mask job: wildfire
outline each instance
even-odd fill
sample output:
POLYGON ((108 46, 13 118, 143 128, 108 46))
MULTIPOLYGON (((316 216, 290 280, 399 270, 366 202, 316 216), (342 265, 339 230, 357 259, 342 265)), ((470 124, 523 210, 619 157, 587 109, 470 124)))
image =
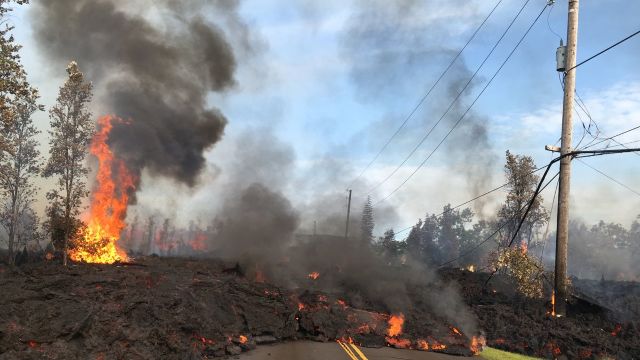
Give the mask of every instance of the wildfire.
POLYGON ((528 245, 526 243, 522 243, 520 247, 521 251, 523 255, 526 255, 528 251, 528 245))
POLYGON ((452 332, 457 335, 460 336, 462 336, 462 334, 457 328, 453 327, 452 328, 452 332))
POLYGON ((555 307, 555 290, 552 290, 551 305, 551 316, 556 316, 555 307))
POLYGON ((247 343, 248 339, 246 336, 242 335, 239 336, 239 341, 242 345, 243 344, 247 343))
POLYGON ((397 315, 391 315, 391 316, 388 321, 389 327, 387 331, 387 335, 392 337, 397 336, 402 333, 402 330, 404 322, 404 316, 401 312, 397 315))
POLYGON ((313 271, 315 272, 312 272, 308 274, 308 278, 314 280, 319 279, 317 278, 321 275, 319 274, 321 273, 313 271))
POLYGON ((466 270, 470 272, 475 272, 475 265, 471 264, 472 265, 467 266, 466 270))
POLYGON ((109 264, 118 261, 124 261, 128 259, 126 254, 117 244, 121 232, 126 226, 125 220, 129 197, 129 192, 135 189, 135 178, 129 171, 122 160, 115 158, 112 151, 107 144, 113 121, 122 122, 119 118, 108 115, 101 117, 98 121, 98 129, 93 138, 90 147, 90 153, 98 159, 98 170, 95 186, 92 194, 90 208, 87 220, 87 227, 83 230, 76 248, 69 252, 71 260, 92 263, 104 263, 109 264))
POLYGON ((188 242, 190 247, 195 251, 203 251, 207 250, 207 239, 205 234, 203 233, 199 233, 192 239, 188 242))

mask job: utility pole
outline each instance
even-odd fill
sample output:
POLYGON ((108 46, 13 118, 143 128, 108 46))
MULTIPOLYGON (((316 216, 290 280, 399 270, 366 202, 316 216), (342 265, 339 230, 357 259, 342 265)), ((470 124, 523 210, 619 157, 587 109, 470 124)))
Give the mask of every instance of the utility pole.
MULTIPOLYGON (((566 280, 567 276, 567 265, 569 229, 569 204, 570 186, 571 156, 565 156, 560 161, 560 169, 558 203, 557 220, 557 227, 554 295, 556 299, 556 314, 561 315, 566 315, 566 301, 568 297, 566 280)), ((567 34, 566 57, 565 71, 561 143, 560 154, 564 155, 572 151, 572 121, 575 90, 576 69, 572 67, 576 65, 579 7, 579 0, 568 0, 568 17, 567 34)))
POLYGON ((350 212, 351 202, 352 190, 350 189, 348 190, 347 190, 349 194, 348 197, 348 202, 347 213, 346 222, 345 235, 345 239, 348 239, 349 229, 349 222, 350 212))

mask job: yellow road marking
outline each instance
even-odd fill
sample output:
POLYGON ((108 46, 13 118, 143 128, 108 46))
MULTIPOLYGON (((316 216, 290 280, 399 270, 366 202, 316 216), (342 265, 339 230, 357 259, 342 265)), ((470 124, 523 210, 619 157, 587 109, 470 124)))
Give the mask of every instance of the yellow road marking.
POLYGON ((344 344, 339 340, 337 340, 338 343, 347 354, 352 360, 359 360, 353 353, 346 344, 344 344))
POLYGON ((363 360, 368 360, 368 359, 360 350, 355 344, 350 344, 351 346, 357 353, 362 359, 363 360))

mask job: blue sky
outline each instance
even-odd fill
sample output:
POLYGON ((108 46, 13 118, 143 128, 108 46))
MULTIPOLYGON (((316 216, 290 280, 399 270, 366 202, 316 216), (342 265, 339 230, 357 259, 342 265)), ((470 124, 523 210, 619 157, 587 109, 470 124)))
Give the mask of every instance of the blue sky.
MULTIPOLYGON (((259 50, 255 56, 240 61, 236 88, 224 94, 211 94, 211 103, 221 108, 230 120, 225 139, 207 155, 211 162, 224 170, 233 160, 233 149, 246 128, 264 128, 296 155, 290 177, 297 179, 281 187, 295 205, 312 206, 308 198, 318 193, 342 193, 394 131, 458 50, 497 1, 426 1, 414 8, 415 12, 388 19, 396 4, 392 2, 246 0, 241 3, 240 13, 248 25, 259 50), (329 158, 344 168, 320 186, 300 187, 329 158), (394 56, 380 69, 366 68, 384 49, 394 56), (359 32, 363 23, 377 37, 369 43, 359 32), (397 34, 413 39, 395 43, 397 34)), ((378 231, 388 226, 403 228, 428 212, 437 212, 448 202, 457 204, 475 195, 463 173, 478 157, 493 157, 484 185, 486 190, 503 183, 502 168, 505 150, 533 156, 539 166, 551 159, 543 145, 555 143, 560 133, 562 92, 555 69, 555 52, 559 40, 552 30, 565 37, 567 0, 561 0, 545 13, 516 53, 476 104, 473 118, 486 124, 489 147, 482 153, 453 158, 450 154, 470 144, 461 136, 454 137, 435 153, 434 158, 383 205, 395 208, 395 215, 381 221, 378 231)), ((640 44, 639 36, 579 68, 576 87, 605 137, 640 124, 640 76, 637 70, 640 44)), ((640 211, 640 198, 576 161, 572 189, 572 213, 590 222, 601 219, 629 224, 640 211)), ((578 60, 583 59, 639 29, 640 2, 613 0, 581 2, 578 60)), ((354 201, 359 207, 371 186, 384 178, 399 163, 448 104, 447 86, 440 86, 416 114, 407 127, 354 187, 354 201)), ((28 7, 22 7, 13 14, 17 40, 24 45, 22 56, 32 83, 41 89, 44 105, 51 106, 64 75, 64 69, 51 69, 31 38, 28 7)), ((465 77, 464 67, 473 72, 524 1, 504 0, 456 65, 452 76, 465 77)), ((469 104, 547 1, 532 0, 485 66, 462 106, 469 104)), ((639 192, 640 167, 637 156, 630 154, 584 160, 639 192)), ((391 180, 371 195, 376 202, 396 187, 434 147, 449 128, 446 120, 391 180)), ((490 197, 484 215, 489 215, 504 193, 490 197)), ((580 119, 575 117, 575 143, 582 134, 580 119)), ((640 131, 620 138, 622 142, 640 139, 640 131)), ((45 113, 36 118, 43 131, 48 121, 45 113)), ((198 191, 191 191, 189 205, 198 204, 198 191)), ((552 196, 552 190, 544 194, 548 204, 552 196)), ((446 78, 442 85, 451 84, 454 78, 446 78)))

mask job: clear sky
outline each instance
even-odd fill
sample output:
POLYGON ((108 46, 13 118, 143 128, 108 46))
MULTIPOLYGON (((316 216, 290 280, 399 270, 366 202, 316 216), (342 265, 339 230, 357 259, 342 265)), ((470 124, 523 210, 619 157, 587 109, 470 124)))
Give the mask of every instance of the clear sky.
MULTIPOLYGON (((305 198, 319 192, 343 192, 401 123, 498 0, 364 1, 322 1, 242 0, 240 11, 255 41, 256 53, 251 59, 240 59, 236 88, 222 95, 213 93, 210 100, 230 119, 225 138, 207 157, 223 169, 232 159, 224 159, 248 128, 264 128, 295 154, 290 176, 297 178, 281 188, 295 204, 310 204, 305 198), (340 170, 316 189, 300 187, 328 158, 340 164, 340 170)), ((415 176, 380 206, 394 207, 396 215, 383 221, 377 232, 388 226, 403 228, 428 212, 439 212, 445 203, 457 204, 505 182, 502 173, 504 151, 532 155, 540 166, 552 157, 543 147, 556 142, 560 133, 562 92, 555 66, 555 52, 560 40, 554 31, 565 39, 567 0, 558 0, 551 9, 547 9, 527 38, 473 108, 472 117, 466 120, 484 127, 488 138, 480 143, 471 130, 453 134, 415 176)), ((449 74, 370 169, 353 186, 355 204, 360 207, 370 188, 384 178, 397 166, 448 106, 458 85, 469 79, 525 0, 504 0, 449 74)), ((577 73, 577 90, 604 138, 640 124, 639 36, 582 66, 577 73)), ((591 223, 600 219, 628 224, 640 213, 640 197, 580 163, 574 162, 572 189, 572 213, 591 223)), ((581 1, 578 61, 585 58, 640 29, 640 1, 609 0, 605 1, 581 1)), ((11 17, 31 82, 42 90, 44 106, 52 106, 65 69, 51 69, 31 38, 29 6, 20 7, 11 17)), ((531 0, 459 104, 457 115, 466 109, 547 1, 531 0)), ((624 154, 583 160, 640 193, 640 155, 624 154)), ((456 119, 454 115, 444 120, 422 146, 391 179, 371 193, 374 203, 386 196, 432 151, 456 119)), ((488 215, 505 193, 496 193, 483 210, 488 215)), ((575 116, 575 144, 582 137, 582 121, 575 116)), ((622 143, 640 139, 640 130, 619 138, 622 143)), ((38 114, 38 125, 46 131, 47 115, 38 114)), ((551 185, 544 195, 548 204, 554 192, 551 185)), ((588 118, 582 111, 579 115, 588 126, 588 118)))

